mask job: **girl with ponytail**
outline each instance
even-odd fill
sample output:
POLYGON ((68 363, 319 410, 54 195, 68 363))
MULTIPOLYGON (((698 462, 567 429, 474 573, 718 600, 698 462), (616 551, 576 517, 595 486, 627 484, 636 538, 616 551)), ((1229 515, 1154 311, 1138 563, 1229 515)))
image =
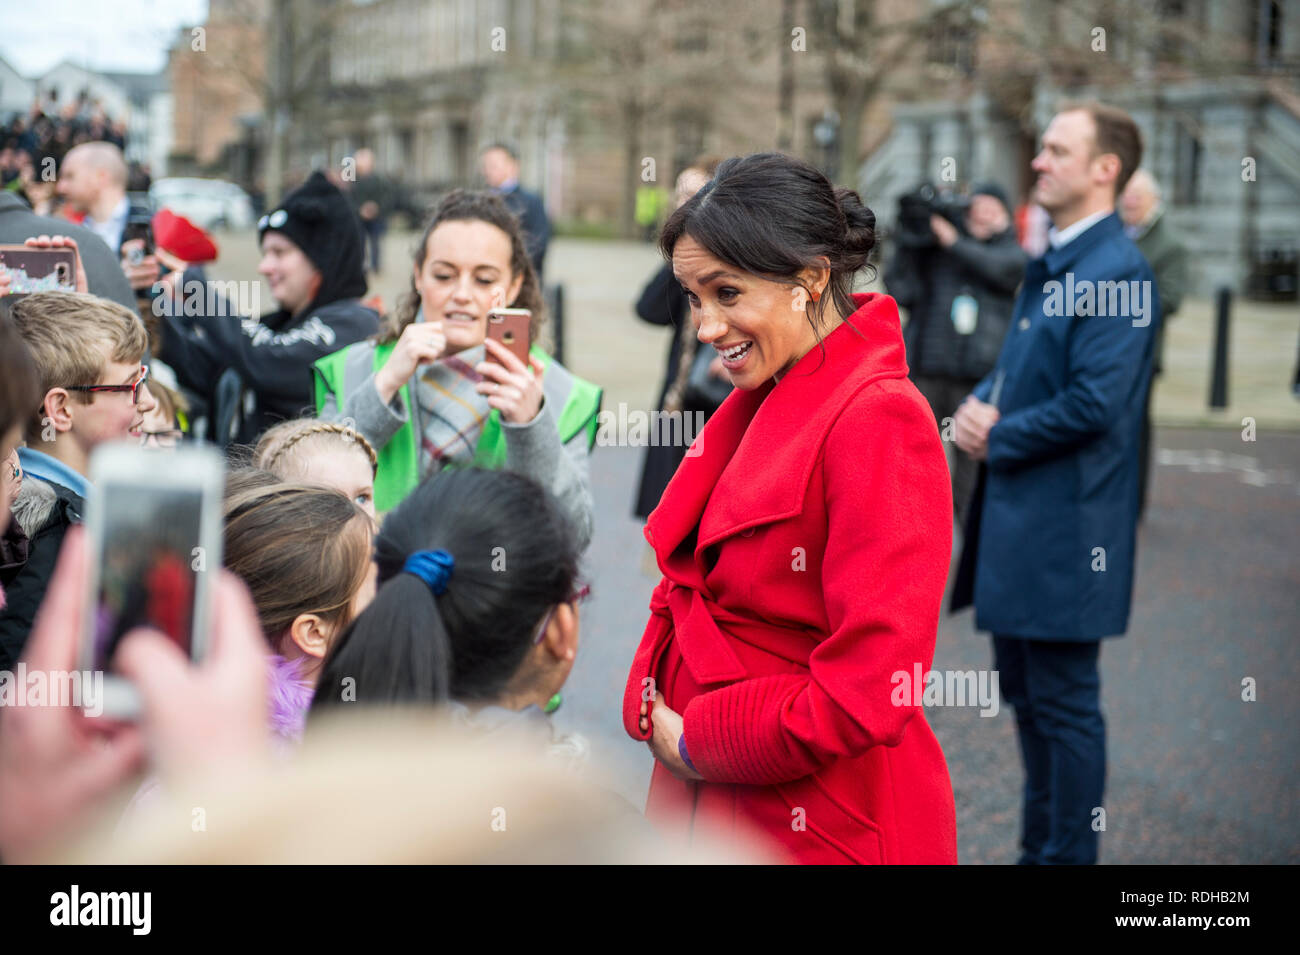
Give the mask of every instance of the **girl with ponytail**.
MULTIPOLYGON (((453 703, 461 717, 480 727, 524 721, 550 729, 543 716, 559 705, 560 690, 572 669, 578 646, 578 602, 587 592, 578 582, 579 547, 572 528, 551 495, 530 479, 508 471, 465 469, 440 472, 417 487, 385 520, 374 544, 379 586, 374 601, 339 638, 327 658, 312 704, 313 713, 343 704, 453 703)), ((579 741, 552 741, 555 746, 581 747, 579 741)))

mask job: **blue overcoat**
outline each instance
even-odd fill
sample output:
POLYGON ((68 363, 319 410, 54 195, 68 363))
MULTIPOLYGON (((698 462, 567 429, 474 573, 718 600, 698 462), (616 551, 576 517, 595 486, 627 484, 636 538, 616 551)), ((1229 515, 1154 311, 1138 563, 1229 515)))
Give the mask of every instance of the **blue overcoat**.
POLYGON ((989 433, 988 450, 968 513, 963 551, 951 601, 954 612, 974 602, 977 628, 1001 635, 1058 640, 1094 640, 1126 631, 1134 581, 1139 463, 1138 444, 1160 311, 1153 273, 1134 243, 1125 236, 1119 217, 1112 213, 1063 246, 1029 263, 1007 335, 995 369, 975 387, 975 396, 998 405, 1001 417, 989 433))

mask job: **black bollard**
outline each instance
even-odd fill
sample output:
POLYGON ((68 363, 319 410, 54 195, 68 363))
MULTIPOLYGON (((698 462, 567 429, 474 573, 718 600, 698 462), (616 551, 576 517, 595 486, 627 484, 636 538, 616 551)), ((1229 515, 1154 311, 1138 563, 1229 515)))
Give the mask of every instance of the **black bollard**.
POLYGON ((1297 339, 1297 360, 1295 370, 1293 376, 1292 386, 1293 396, 1300 401, 1300 338, 1297 339))
POLYGON ((564 299, 563 284, 556 283, 546 287, 549 316, 554 328, 554 359, 562 365, 564 364, 564 299))
POLYGON ((1227 286, 1221 286, 1216 293, 1216 324, 1213 362, 1209 403, 1210 409, 1222 409, 1228 406, 1228 344, 1231 291, 1227 286))

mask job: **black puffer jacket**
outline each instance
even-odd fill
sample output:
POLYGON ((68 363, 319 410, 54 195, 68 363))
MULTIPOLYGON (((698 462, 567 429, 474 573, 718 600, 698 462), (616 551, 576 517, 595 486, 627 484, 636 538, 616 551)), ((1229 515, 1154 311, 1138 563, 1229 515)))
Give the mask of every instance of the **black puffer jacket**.
POLYGON ((25 480, 13 509, 13 519, 29 540, 26 561, 20 565, 8 567, 4 575, 5 605, 0 612, 0 671, 12 671, 23 653, 37 612, 47 590, 68 527, 82 522, 85 501, 68 488, 29 477, 25 480))
POLYGON ((294 243, 314 265, 322 278, 313 300, 293 315, 283 308, 257 320, 239 318, 231 305, 218 295, 204 296, 203 310, 218 313, 189 316, 182 307, 168 310, 159 358, 173 368, 180 383, 212 405, 217 382, 228 368, 238 374, 244 393, 242 421, 236 441, 251 444, 275 422, 315 412, 313 365, 315 361, 378 332, 380 315, 359 302, 367 290, 363 264, 365 243, 361 224, 346 197, 318 171, 301 186, 282 198, 279 208, 259 222, 259 244, 267 231, 276 231, 294 243))
POLYGON ((947 250, 938 245, 919 249, 900 245, 885 275, 885 285, 898 304, 909 312, 909 320, 904 332, 910 374, 965 379, 980 379, 994 367, 1012 315, 1017 291, 1029 257, 1017 245, 1014 229, 1010 229, 984 242, 964 234, 947 250), (970 334, 959 333, 952 319, 953 301, 961 294, 971 295, 978 304, 976 326, 970 334))
POLYGON ((312 366, 315 361, 378 332, 379 314, 354 299, 345 299, 305 310, 295 317, 281 310, 258 321, 237 318, 201 317, 192 330, 184 328, 176 319, 168 316, 160 357, 175 370, 179 383, 209 399, 220 375, 227 367, 236 371, 252 399, 237 441, 251 443, 276 422, 315 412, 312 366))

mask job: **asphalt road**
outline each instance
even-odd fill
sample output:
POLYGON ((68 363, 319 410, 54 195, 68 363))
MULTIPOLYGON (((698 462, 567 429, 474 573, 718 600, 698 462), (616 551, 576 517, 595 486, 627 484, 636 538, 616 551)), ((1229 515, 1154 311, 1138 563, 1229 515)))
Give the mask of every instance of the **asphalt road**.
MULTIPOLYGON (((1100 849, 1103 863, 1293 863, 1300 860, 1296 794, 1300 789, 1300 652, 1300 434, 1259 432, 1254 443, 1243 442, 1238 430, 1157 429, 1158 456, 1146 521, 1140 530, 1138 578, 1129 632, 1102 647, 1103 706, 1108 728, 1107 828, 1100 849), (1242 681, 1249 676, 1256 682, 1257 701, 1242 702, 1242 681)), ((600 446, 592 463, 599 525, 586 561, 594 595, 583 611, 580 656, 557 719, 591 739, 594 759, 628 798, 642 805, 652 765, 647 748, 627 738, 621 728, 621 697, 628 666, 646 621, 649 593, 656 582, 638 521, 630 516, 643 450, 600 446)), ((958 814, 959 857, 963 863, 1012 863, 1016 859, 1022 779, 1011 708, 1004 705, 995 716, 981 718, 977 708, 927 708, 926 713, 947 755, 958 814)), ((979 669, 991 666, 990 638, 973 630, 973 614, 969 611, 940 621, 935 669, 979 669)))

